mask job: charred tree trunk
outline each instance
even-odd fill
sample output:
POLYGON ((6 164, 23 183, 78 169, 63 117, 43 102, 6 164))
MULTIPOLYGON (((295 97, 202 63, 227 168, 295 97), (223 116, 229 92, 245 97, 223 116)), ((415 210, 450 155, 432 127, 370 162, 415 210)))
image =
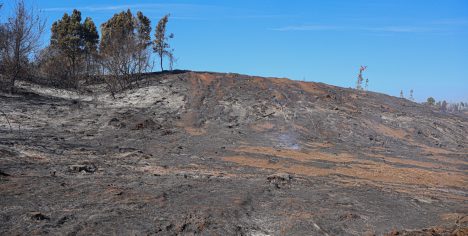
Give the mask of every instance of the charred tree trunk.
POLYGON ((161 71, 164 71, 163 66, 163 55, 160 54, 160 63, 161 71))

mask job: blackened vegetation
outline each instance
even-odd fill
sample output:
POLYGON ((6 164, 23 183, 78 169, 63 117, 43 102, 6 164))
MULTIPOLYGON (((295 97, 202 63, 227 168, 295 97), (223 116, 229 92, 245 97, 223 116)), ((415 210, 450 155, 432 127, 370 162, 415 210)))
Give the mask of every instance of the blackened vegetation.
POLYGON ((447 114, 436 108, 377 93, 341 88, 319 83, 308 83, 281 79, 203 72, 176 71, 142 74, 139 80, 132 82, 132 88, 116 92, 114 100, 106 90, 106 84, 98 80, 83 84, 83 89, 94 92, 78 94, 71 91, 23 82, 18 94, 1 93, 0 106, 9 119, 13 132, 4 118, 0 121, 0 234, 81 234, 220 235, 345 235, 385 234, 422 235, 429 232, 466 233, 466 181, 468 120, 463 114, 447 114), (21 123, 21 132, 15 131, 21 123))

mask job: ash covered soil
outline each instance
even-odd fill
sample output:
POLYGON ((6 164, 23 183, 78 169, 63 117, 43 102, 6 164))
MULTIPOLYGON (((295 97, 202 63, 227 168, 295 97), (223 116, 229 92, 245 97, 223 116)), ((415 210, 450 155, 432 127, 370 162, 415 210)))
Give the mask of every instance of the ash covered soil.
POLYGON ((85 235, 94 234, 153 235, 380 235, 389 233, 403 235, 467 235, 468 193, 468 116, 442 113, 433 108, 383 94, 336 87, 324 84, 230 74, 195 72, 149 74, 131 89, 118 93, 114 100, 100 84, 87 85, 86 89, 95 93, 83 94, 22 82, 18 94, 0 94, 0 108, 6 116, 0 114, 0 235, 56 234, 85 235))

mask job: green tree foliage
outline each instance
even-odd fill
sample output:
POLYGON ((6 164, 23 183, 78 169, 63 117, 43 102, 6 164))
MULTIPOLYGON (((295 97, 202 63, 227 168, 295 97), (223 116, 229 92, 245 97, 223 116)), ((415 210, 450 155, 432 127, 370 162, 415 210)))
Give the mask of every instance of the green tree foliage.
POLYGON ((101 38, 100 47, 101 53, 105 55, 110 56, 115 49, 118 49, 118 44, 123 48, 130 46, 128 45, 123 45, 125 42, 134 40, 134 26, 133 17, 131 11, 127 10, 114 15, 111 19, 101 25, 101 38))
POLYGON ((148 49, 151 44, 151 35, 150 37, 151 29, 151 22, 148 17, 144 16, 142 12, 138 11, 135 21, 137 33, 137 60, 138 64, 137 68, 139 73, 145 72, 149 66, 150 52, 148 49))
POLYGON ((147 17, 143 15, 143 13, 139 11, 137 14, 136 22, 137 36, 138 37, 140 46, 144 48, 144 49, 148 48, 151 44, 151 39, 150 35, 151 31, 151 21, 147 17))
POLYGON ((434 106, 435 104, 435 99, 433 97, 429 97, 428 99, 427 97, 427 104, 431 106, 434 106))
POLYGON ((174 34, 170 33, 172 34, 167 35, 166 31, 166 27, 169 20, 169 15, 165 15, 158 23, 156 28, 155 35, 155 39, 153 42, 153 50, 158 56, 160 60, 160 63, 161 71, 163 71, 163 60, 166 56, 171 60, 173 60, 173 50, 170 50, 169 39, 170 39, 174 38, 174 34))
POLYGON ((56 47, 66 55, 70 61, 72 67, 75 62, 82 52, 83 48, 82 32, 81 27, 81 13, 75 9, 70 17, 66 12, 61 19, 53 23, 51 31, 52 31, 51 40, 50 42, 51 46, 56 47))
POLYGON ((122 76, 145 72, 149 69, 149 62, 150 56, 148 50, 147 50, 151 42, 150 36, 151 28, 151 21, 141 12, 137 12, 136 16, 133 15, 130 10, 126 10, 114 15, 111 19, 101 25, 101 34, 100 51, 103 58, 103 64, 109 74, 117 76, 122 76))
POLYGON ((88 52, 93 52, 97 51, 97 46, 99 41, 99 37, 96 26, 93 21, 90 17, 87 17, 83 23, 82 25, 83 33, 82 35, 84 39, 84 50, 88 52))
POLYGON ((82 21, 81 12, 75 9, 70 16, 66 12, 61 19, 53 23, 52 28, 52 32, 50 44, 61 53, 62 56, 67 59, 68 73, 68 77, 75 78, 83 71, 81 67, 85 67, 86 73, 89 73, 89 65, 90 55, 96 52, 99 36, 95 25, 91 18, 87 17, 83 23, 82 21), (86 61, 86 66, 82 63, 86 61))
POLYGON ((97 51, 99 40, 99 35, 97 31, 97 27, 96 26, 90 17, 87 17, 81 26, 83 26, 84 46, 84 50, 86 66, 86 72, 87 76, 92 74, 96 74, 98 70, 98 64, 96 60, 97 56, 97 51))

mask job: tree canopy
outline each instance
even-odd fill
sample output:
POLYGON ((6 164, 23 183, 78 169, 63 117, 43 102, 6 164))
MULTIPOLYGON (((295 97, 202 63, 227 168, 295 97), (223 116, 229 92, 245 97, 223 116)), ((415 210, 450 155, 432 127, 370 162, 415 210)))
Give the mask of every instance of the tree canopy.
POLYGON ((84 55, 96 51, 99 37, 96 27, 92 19, 88 17, 82 22, 81 12, 75 9, 70 16, 66 12, 61 19, 53 23, 52 28, 52 33, 50 42, 51 46, 60 51, 64 57, 68 59, 70 76, 74 77, 78 74, 77 70, 81 60, 84 59, 84 55))
POLYGON ((433 97, 429 97, 428 99, 427 97, 427 104, 432 106, 435 105, 435 99, 433 97))
POLYGON ((126 74, 139 73, 146 71, 149 66, 149 55, 146 50, 151 44, 150 34, 151 30, 151 22, 148 17, 144 16, 142 12, 137 12, 135 17, 130 10, 126 10, 114 15, 113 17, 101 25, 101 34, 100 51, 105 60, 105 66, 109 72, 124 75, 126 74))

